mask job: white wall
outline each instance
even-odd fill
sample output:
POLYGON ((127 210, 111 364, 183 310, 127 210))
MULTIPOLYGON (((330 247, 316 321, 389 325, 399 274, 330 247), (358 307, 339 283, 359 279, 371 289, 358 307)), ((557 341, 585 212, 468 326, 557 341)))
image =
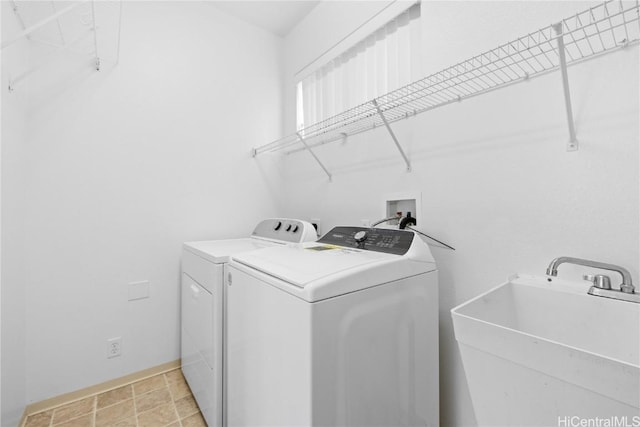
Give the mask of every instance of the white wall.
POLYGON ((231 17, 204 2, 124 2, 121 59, 117 68, 105 62, 100 72, 91 69, 88 61, 68 58, 32 77, 26 171, 26 332, 27 402, 35 402, 179 358, 179 264, 181 245, 184 241, 247 235, 258 220, 281 211, 273 195, 281 179, 268 160, 250 158, 250 148, 265 139, 275 139, 281 131, 282 92, 281 39, 231 17), (151 281, 151 298, 128 302, 127 283, 142 280, 151 281), (117 336, 123 339, 122 357, 106 359, 106 339, 117 336))
MULTIPOLYGON (((20 68, 26 66, 29 60, 26 43, 20 42, 2 50, 2 65, 0 85, 2 107, 1 126, 1 198, 2 237, 0 250, 1 258, 1 330, 2 344, 1 365, 2 411, 0 415, 0 426, 10 426, 16 424, 22 415, 26 394, 25 338, 26 330, 25 305, 24 250, 24 178, 27 105, 28 101, 28 85, 22 92, 8 93, 9 76, 14 77, 20 68)), ((8 3, 4 1, 0 3, 2 19, 1 23, 2 39, 6 39, 21 29, 8 3)))
MULTIPOLYGON (((470 425, 475 422, 450 321, 450 308, 502 281, 511 272, 543 273, 547 263, 557 255, 574 255, 627 265, 638 282, 638 55, 635 47, 569 69, 580 148, 579 153, 564 152, 567 136, 559 74, 555 73, 429 113, 393 126, 413 161, 414 172, 407 174, 387 134, 382 129, 351 138, 346 146, 334 145, 317 150, 335 176, 332 184, 308 155, 249 157, 249 148, 278 138, 283 121, 290 133, 294 125, 293 74, 303 65, 367 20, 381 6, 372 2, 332 2, 320 5, 285 41, 284 57, 280 39, 230 17, 208 5, 194 2, 125 2, 121 64, 96 72, 85 62, 68 57, 6 95, 5 67, 22 65, 26 48, 9 64, 3 50, 2 103, 2 426, 19 417, 24 403, 37 401, 179 358, 179 256, 181 241, 247 234, 258 219, 275 214, 322 219, 325 227, 380 217, 382 195, 413 188, 423 192, 422 229, 457 247, 455 252, 432 248, 440 268, 442 425, 470 425), (151 299, 128 302, 126 283, 146 279, 151 281, 151 299), (114 336, 123 336, 123 357, 107 360, 105 340, 114 336)), ((582 3, 423 2, 425 70, 431 72, 590 5, 582 3)))
MULTIPOLYGON (((317 148, 317 154, 333 174, 332 184, 308 154, 303 152, 281 158, 286 174, 286 208, 293 216, 321 219, 326 229, 339 224, 360 224, 360 219, 380 219, 384 208, 381 204, 384 195, 405 190, 420 190, 423 198, 421 229, 457 248, 455 252, 431 246, 440 271, 440 330, 441 426, 470 426, 476 424, 449 313, 452 307, 500 283, 514 272, 542 274, 553 257, 567 255, 616 263, 627 267, 639 283, 639 193, 638 154, 639 126, 638 47, 633 47, 570 68, 569 73, 580 151, 565 152, 568 137, 560 74, 555 73, 427 113, 392 126, 412 161, 413 172, 408 173, 388 134, 383 128, 350 138, 345 145, 335 144, 317 148)), ((425 69, 432 72, 593 5, 573 2, 426 2, 422 3, 425 69)), ((560 276, 578 278, 579 269, 561 268, 560 276)), ((307 55, 286 44, 285 57, 307 55)), ((320 17, 311 14, 302 25, 320 17)), ((304 46, 304 40, 297 40, 296 45, 304 46)))

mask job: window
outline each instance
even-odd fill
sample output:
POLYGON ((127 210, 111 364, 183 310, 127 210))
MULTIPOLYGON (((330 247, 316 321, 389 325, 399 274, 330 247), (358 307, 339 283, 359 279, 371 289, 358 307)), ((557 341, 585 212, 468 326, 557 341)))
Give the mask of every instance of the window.
POLYGON ((406 85, 418 78, 420 33, 420 4, 416 4, 357 44, 297 83, 296 91, 296 122, 298 130, 366 102, 376 97, 406 85))

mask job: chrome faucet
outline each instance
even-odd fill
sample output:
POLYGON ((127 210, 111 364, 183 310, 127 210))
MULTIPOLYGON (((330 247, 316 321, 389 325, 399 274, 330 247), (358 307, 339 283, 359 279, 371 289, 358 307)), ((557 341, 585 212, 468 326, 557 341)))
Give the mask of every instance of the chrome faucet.
POLYGON ((557 268, 564 263, 568 263, 617 272, 622 276, 622 281, 619 290, 611 289, 609 276, 601 275, 585 275, 583 278, 593 283, 588 292, 591 295, 617 299, 633 302, 640 303, 640 293, 636 293, 632 281, 629 271, 622 267, 616 265, 572 257, 558 257, 551 262, 547 269, 547 275, 555 277, 557 274, 557 268))

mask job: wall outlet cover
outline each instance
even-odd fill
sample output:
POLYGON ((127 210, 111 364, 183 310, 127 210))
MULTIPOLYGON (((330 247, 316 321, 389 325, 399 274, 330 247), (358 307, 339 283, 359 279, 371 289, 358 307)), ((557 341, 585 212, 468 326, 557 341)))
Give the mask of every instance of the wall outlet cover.
POLYGON ((122 348, 122 338, 120 337, 116 337, 107 340, 107 358, 112 358, 121 356, 122 348))

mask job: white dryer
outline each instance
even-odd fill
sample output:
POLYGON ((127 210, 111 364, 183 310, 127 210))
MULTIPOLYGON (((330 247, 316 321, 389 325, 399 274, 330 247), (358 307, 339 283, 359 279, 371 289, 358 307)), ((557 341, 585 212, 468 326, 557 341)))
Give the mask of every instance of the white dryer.
POLYGON ((336 227, 316 242, 286 247, 276 247, 234 255, 229 265, 226 280, 227 304, 227 423, 229 427, 260 426, 438 426, 439 420, 438 332, 438 288, 436 264, 427 245, 412 231, 353 227, 336 227))
POLYGON ((183 244, 182 267, 181 315, 182 319, 181 334, 181 368, 209 427, 218 427, 222 425, 223 415, 223 359, 224 325, 225 321, 224 306, 224 287, 223 283, 226 265, 232 255, 263 248, 316 240, 317 236, 315 229, 310 223, 292 219, 268 219, 259 223, 250 237, 237 239, 191 242, 183 244))

